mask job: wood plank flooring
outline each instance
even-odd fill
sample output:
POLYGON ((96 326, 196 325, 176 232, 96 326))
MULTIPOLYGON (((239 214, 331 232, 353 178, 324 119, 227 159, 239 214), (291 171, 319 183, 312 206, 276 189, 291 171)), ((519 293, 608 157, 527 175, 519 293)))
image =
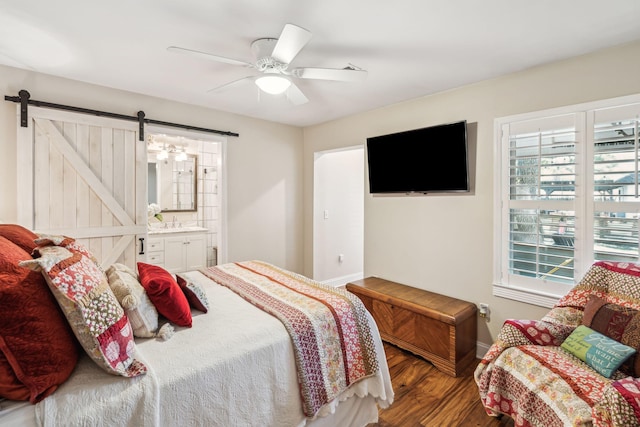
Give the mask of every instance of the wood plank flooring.
POLYGON ((395 393, 394 403, 388 408, 380 411, 378 423, 369 424, 369 427, 444 427, 467 426, 498 427, 513 427, 513 421, 507 416, 500 420, 486 415, 480 401, 476 384, 473 378, 475 364, 470 367, 459 377, 455 378, 441 372, 429 362, 390 344, 384 343, 385 350, 395 393))

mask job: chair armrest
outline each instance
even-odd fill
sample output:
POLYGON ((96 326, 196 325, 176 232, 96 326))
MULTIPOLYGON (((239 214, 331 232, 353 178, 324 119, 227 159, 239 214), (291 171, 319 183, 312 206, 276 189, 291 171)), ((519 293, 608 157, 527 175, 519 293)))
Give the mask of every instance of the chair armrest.
POLYGON ((636 419, 640 425, 640 378, 628 377, 611 382, 603 391, 602 399, 592 407, 593 426, 625 426, 629 425, 629 419, 615 416, 617 414, 626 414, 631 417, 635 416, 636 419))
POLYGON ((521 320, 507 319, 497 339, 502 340, 508 347, 524 345, 559 346, 576 327, 573 325, 561 324, 548 322, 543 320, 521 320))
POLYGON ((495 341, 480 362, 476 374, 480 376, 485 366, 489 364, 508 348, 523 345, 550 345, 559 346, 582 321, 583 309, 571 306, 565 307, 554 307, 540 320, 521 320, 509 319, 505 321, 495 341))
POLYGON ((496 340, 483 358, 481 363, 489 363, 507 348, 523 345, 559 346, 576 327, 573 325, 560 324, 539 320, 521 320, 509 319, 505 321, 496 340))
POLYGON ((491 372, 493 368, 493 363, 506 349, 523 345, 559 346, 576 327, 572 324, 557 323, 555 318, 545 318, 545 320, 520 320, 510 319, 506 320, 501 329, 496 340, 479 363, 474 372, 474 378, 479 387, 482 400, 484 401, 485 397, 483 390, 486 390, 487 383, 491 378, 491 372))

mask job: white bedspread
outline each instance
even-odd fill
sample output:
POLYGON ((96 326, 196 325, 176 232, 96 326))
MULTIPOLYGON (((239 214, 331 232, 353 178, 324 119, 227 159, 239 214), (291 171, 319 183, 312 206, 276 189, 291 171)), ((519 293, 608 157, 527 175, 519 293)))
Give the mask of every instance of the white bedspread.
MULTIPOLYGON (((35 406, 38 424, 46 426, 75 425, 108 426, 176 426, 195 425, 218 426, 363 426, 378 419, 376 402, 382 407, 388 406, 394 399, 382 343, 378 340, 377 347, 381 371, 377 376, 360 381, 332 403, 321 409, 321 417, 336 412, 327 418, 308 420, 303 415, 294 362, 294 353, 288 334, 280 321, 248 303, 228 289, 214 283, 199 272, 186 274, 206 290, 211 310, 206 314, 193 310, 193 328, 177 328, 171 340, 136 339, 139 356, 149 369, 147 375, 132 379, 108 375, 84 356, 71 378, 55 393, 35 406), (364 397, 347 399, 353 394, 364 397)), ((375 323, 370 319, 375 337, 379 337, 375 323)))

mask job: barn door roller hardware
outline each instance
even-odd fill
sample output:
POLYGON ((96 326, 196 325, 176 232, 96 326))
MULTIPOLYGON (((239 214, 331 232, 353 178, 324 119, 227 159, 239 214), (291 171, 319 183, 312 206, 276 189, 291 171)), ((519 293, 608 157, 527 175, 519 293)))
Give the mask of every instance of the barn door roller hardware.
POLYGON ((144 142, 144 124, 153 124, 184 129, 216 134, 225 136, 238 137, 238 133, 198 127, 194 126, 176 123, 147 119, 143 111, 139 111, 136 116, 130 116, 114 113, 95 110, 78 107, 33 100, 30 99, 30 93, 24 89, 19 91, 18 96, 4 96, 5 101, 20 103, 20 119, 21 127, 28 127, 28 105, 33 105, 37 107, 42 107, 76 112, 131 121, 137 121, 139 124, 139 140, 144 142))

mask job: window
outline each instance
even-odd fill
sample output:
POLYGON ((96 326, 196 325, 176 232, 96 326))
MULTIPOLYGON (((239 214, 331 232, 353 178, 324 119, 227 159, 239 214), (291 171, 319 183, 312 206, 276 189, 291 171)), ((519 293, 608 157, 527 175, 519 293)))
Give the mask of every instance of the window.
POLYGON ((595 260, 608 260, 638 262, 639 251, 640 191, 638 172, 640 168, 640 142, 638 136, 640 112, 640 96, 593 103, 496 120, 496 236, 494 294, 535 304, 550 307, 576 283, 595 260))

